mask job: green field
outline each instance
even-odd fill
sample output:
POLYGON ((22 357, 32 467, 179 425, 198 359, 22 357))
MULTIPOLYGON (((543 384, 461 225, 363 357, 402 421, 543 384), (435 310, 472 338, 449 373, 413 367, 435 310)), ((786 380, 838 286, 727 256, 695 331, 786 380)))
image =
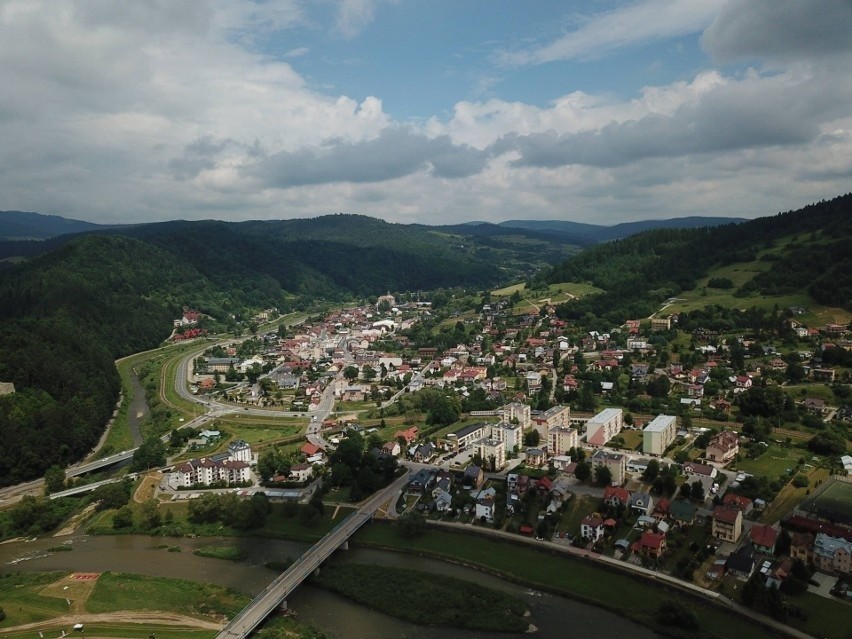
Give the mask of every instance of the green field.
POLYGON ((824 489, 802 503, 800 509, 810 512, 823 513, 846 523, 852 522, 852 483, 836 480, 832 480, 824 489))
POLYGON ((737 464, 736 469, 747 473, 766 476, 772 478, 788 474, 786 469, 796 469, 799 460, 806 452, 796 448, 788 448, 775 443, 769 443, 766 451, 758 457, 754 459, 747 458, 743 452, 740 453, 740 458, 737 464))

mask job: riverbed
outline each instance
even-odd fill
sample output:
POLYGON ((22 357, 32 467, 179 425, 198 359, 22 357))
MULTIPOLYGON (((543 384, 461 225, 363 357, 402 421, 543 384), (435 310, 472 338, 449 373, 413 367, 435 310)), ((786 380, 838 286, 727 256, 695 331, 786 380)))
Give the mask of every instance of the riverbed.
MULTIPOLYGON (((246 538, 167 538, 136 535, 112 536, 77 535, 0 544, 0 563, 3 573, 60 571, 99 572, 109 571, 188 579, 226 586, 252 597, 264 589, 278 574, 263 565, 268 561, 280 561, 297 557, 308 548, 307 544, 278 540, 246 538), (246 552, 246 559, 238 563, 192 555, 194 549, 209 546, 238 546, 246 552), (51 548, 65 544, 73 549, 68 552, 51 552, 51 548)), ((530 622, 538 628, 537 636, 542 638, 602 632, 607 636, 628 636, 632 639, 651 639, 658 636, 650 630, 597 607, 530 589, 469 568, 437 560, 378 550, 354 549, 337 553, 328 561, 364 563, 426 571, 467 580, 510 593, 525 601, 531 613, 530 622)), ((521 634, 477 632, 414 625, 365 608, 305 582, 288 601, 288 606, 295 611, 297 620, 313 625, 335 639, 372 639, 376 637, 407 639, 492 639, 530 636, 521 634)))

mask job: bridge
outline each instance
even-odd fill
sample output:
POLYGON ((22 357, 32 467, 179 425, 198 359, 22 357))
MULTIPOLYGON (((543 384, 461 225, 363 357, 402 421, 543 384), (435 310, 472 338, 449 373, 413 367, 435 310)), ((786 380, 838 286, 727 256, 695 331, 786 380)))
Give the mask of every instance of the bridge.
POLYGON ((344 545, 357 530, 372 518, 377 509, 405 486, 409 480, 407 472, 386 488, 373 496, 304 554, 277 578, 217 634, 216 639, 244 639, 275 609, 286 603, 286 598, 337 549, 344 545))

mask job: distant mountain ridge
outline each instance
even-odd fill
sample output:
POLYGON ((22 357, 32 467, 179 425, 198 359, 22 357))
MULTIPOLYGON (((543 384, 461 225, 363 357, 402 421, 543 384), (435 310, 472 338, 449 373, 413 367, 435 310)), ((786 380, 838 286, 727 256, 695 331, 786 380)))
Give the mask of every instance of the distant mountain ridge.
POLYGON ((520 228, 542 232, 556 232, 577 240, 586 240, 585 244, 595 243, 628 237, 648 230, 659 229, 682 229, 706 227, 712 227, 745 222, 747 218, 731 217, 714 217, 686 216, 688 217, 620 223, 612 226, 608 226, 557 220, 540 221, 536 220, 510 220, 499 223, 500 227, 520 228))
POLYGON ((0 240, 42 240, 64 235, 110 228, 110 226, 66 218, 55 215, 47 215, 33 212, 13 211, 0 211, 0 240))

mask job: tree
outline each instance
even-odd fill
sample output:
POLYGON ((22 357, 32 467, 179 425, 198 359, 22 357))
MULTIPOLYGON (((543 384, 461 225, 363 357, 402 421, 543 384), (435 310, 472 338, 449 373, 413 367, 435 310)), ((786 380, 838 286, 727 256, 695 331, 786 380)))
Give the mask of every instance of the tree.
POLYGON ((145 527, 151 529, 159 527, 162 523, 162 519, 158 507, 158 501, 152 498, 142 504, 142 522, 145 527))
POLYGON ((524 434, 523 440, 525 446, 534 447, 539 445, 540 439, 540 434, 537 430, 533 429, 524 434))
POLYGON ((648 482, 652 482, 656 479, 659 474, 660 468, 660 464, 658 460, 652 459, 648 464, 642 475, 643 480, 648 482))
POLYGON ((149 437, 143 441, 143 443, 134 453, 131 468, 135 471, 141 471, 156 467, 163 466, 166 462, 166 448, 164 443, 157 437, 149 437))
POLYGON ((607 466, 599 465, 595 467, 594 473, 595 477, 595 482, 602 485, 610 485, 612 482, 612 472, 607 466))
POLYGON ((685 482, 681 485, 680 490, 681 496, 686 499, 690 499, 692 493, 690 483, 685 482))
POLYGON ((678 602, 670 600, 666 600, 661 603, 656 612, 655 619, 661 626, 683 628, 689 630, 697 630, 699 627, 699 622, 697 617, 691 609, 678 602))
POLYGON ((365 366, 362 370, 362 375, 365 381, 370 381, 374 380, 377 376, 376 370, 369 366, 365 366))
POLYGON ((45 492, 48 494, 61 491, 65 486, 65 473, 64 469, 57 465, 53 465, 46 470, 44 478, 45 482, 45 492))
POLYGON ((125 505, 116 512, 112 519, 112 524, 114 529, 120 529, 132 527, 134 524, 133 511, 129 506, 125 505))
POLYGON ((691 492, 692 498, 698 501, 703 501, 705 497, 705 493, 703 485, 701 481, 697 480, 691 484, 691 492))
POLYGON ((575 477, 580 481, 586 481, 591 475, 591 467, 588 463, 583 461, 578 463, 575 468, 575 477))
POLYGON ((359 371, 357 367, 353 365, 349 365, 343 369, 343 375, 349 382, 353 382, 357 379, 359 375, 359 371))

